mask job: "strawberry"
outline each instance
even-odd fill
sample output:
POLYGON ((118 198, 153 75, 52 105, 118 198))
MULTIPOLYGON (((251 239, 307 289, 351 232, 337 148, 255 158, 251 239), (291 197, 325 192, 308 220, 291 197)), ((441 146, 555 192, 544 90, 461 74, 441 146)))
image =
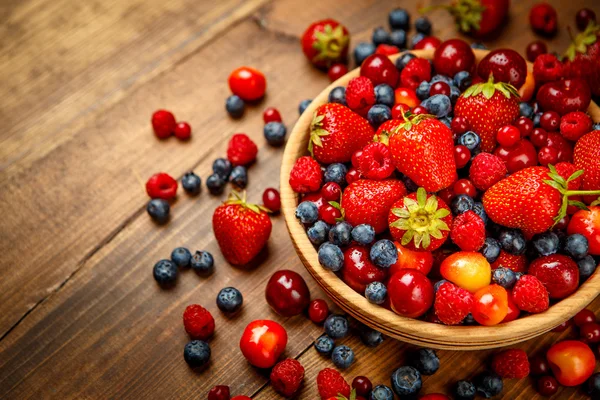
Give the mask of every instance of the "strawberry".
POLYGON ((420 12, 427 12, 435 9, 442 8, 446 9, 453 15, 458 29, 464 33, 477 37, 481 37, 486 35, 497 29, 504 21, 509 9, 510 4, 510 0, 457 0, 448 5, 440 5, 428 7, 420 10, 420 12))
POLYGON ((361 179, 349 185, 344 191, 342 197, 342 204, 345 220, 354 226, 361 224, 368 224, 372 226, 377 234, 386 230, 388 225, 388 213, 392 205, 395 202, 407 193, 404 184, 400 181, 395 179, 381 180, 375 180, 361 179))
POLYGON ((308 148, 311 153, 317 161, 326 164, 337 162, 346 162, 350 161, 353 154, 372 141, 375 132, 368 121, 341 104, 335 103, 328 103, 319 107, 315 113, 310 128, 310 140, 308 148))
POLYGON ((520 349, 508 349, 494 355, 492 363, 492 370, 502 378, 515 379, 522 379, 529 375, 530 370, 530 366, 528 357, 524 350, 520 349))
MULTIPOLYGON (((582 169, 584 172, 581 178, 581 190, 590 190, 600 188, 600 164, 598 161, 600 158, 600 130, 595 130, 581 137, 576 143, 574 151, 574 163, 577 169, 582 169)), ((598 195, 594 197, 590 196, 586 196, 585 199, 590 204, 598 195)))
POLYGON ((422 114, 421 115, 406 117, 402 120, 394 120, 384 123, 377 132, 378 137, 389 135, 389 149, 397 169, 418 185, 424 187, 427 192, 437 192, 450 186, 457 179, 456 164, 454 156, 454 146, 451 130, 441 122, 430 115, 422 114))
POLYGON ((245 193, 241 196, 236 192, 232 192, 231 198, 215 209, 212 220, 213 230, 221 251, 228 262, 234 265, 246 265, 261 251, 268 241, 272 227, 271 221, 264 207, 253 204, 247 203, 245 193))
POLYGON ((340 395, 346 397, 350 396, 351 392, 350 386, 339 372, 330 368, 325 368, 318 373, 317 378, 317 385, 320 396, 322 400, 327 400, 331 398, 336 398, 340 395))
POLYGON ((506 125, 511 125, 514 120, 520 115, 519 108, 519 102, 520 98, 514 86, 502 82, 494 83, 492 75, 487 82, 473 85, 464 92, 458 99, 455 108, 455 117, 464 117, 472 130, 479 135, 482 141, 481 145, 481 149, 486 152, 492 152, 497 144, 496 137, 498 130, 506 125))
POLYGON ((445 325, 456 325, 463 321, 466 316, 470 313, 473 307, 474 298, 472 294, 466 290, 459 287, 449 282, 445 282, 440 285, 435 297, 434 308, 435 314, 445 325))
POLYGON ((452 216, 449 207, 440 199, 434 195, 426 193, 425 188, 419 188, 416 192, 404 197, 392 205, 388 217, 390 232, 396 241, 400 242, 402 246, 406 247, 411 250, 424 251, 433 251, 440 247, 446 240, 450 232, 449 227, 452 223, 452 216))
POLYGON ((585 31, 577 35, 573 42, 569 47, 565 55, 564 70, 564 76, 568 78, 580 78, 586 80, 594 96, 600 96, 600 25, 590 23, 585 30, 585 31))
POLYGON ((335 20, 331 19, 326 19, 312 23, 303 34, 301 40, 302 50, 309 61, 318 68, 325 68, 330 66, 335 63, 344 62, 347 58, 350 36, 346 27, 335 20))

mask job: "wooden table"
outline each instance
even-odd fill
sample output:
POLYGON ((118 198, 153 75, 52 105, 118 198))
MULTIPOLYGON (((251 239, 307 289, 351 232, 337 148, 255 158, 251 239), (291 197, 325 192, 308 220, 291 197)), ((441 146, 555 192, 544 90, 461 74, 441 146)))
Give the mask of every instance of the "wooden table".
MULTIPOLYGON (((205 179, 209 174, 212 160, 225 154, 226 140, 235 132, 247 132, 260 146, 258 163, 250 169, 249 198, 258 201, 265 187, 277 185, 281 150, 268 147, 262 137, 261 111, 267 106, 277 106, 289 128, 296 122, 298 101, 315 96, 327 83, 327 76, 310 67, 299 49, 298 38, 310 21, 332 16, 347 24, 355 43, 369 38, 373 27, 386 24, 391 1, 338 1, 308 2, 299 0, 203 0, 88 0, 6 0, 2 7, 0 31, 1 78, 0 203, 2 212, 0 254, 0 398, 102 399, 107 398, 204 398, 213 384, 229 384, 234 394, 246 394, 260 399, 279 398, 268 385, 268 375, 249 366, 240 354, 237 344, 243 327, 254 318, 270 318, 282 322, 290 333, 286 356, 298 358, 306 368, 305 387, 299 398, 316 399, 316 372, 333 364, 310 348, 322 329, 302 316, 286 319, 274 315, 263 298, 264 285, 273 270, 291 268, 305 275, 314 297, 322 296, 294 253, 282 217, 275 217, 266 260, 252 272, 232 268, 223 260, 211 231, 211 212, 226 196, 212 197, 206 191, 194 198, 181 193, 172 208, 172 221, 162 228, 154 225, 144 211, 147 198, 141 182, 160 170, 177 177, 192 169, 205 179), (211 342, 213 353, 210 369, 193 373, 181 357, 187 338, 181 322, 182 311, 190 303, 204 304, 216 317, 217 331, 211 342), (174 290, 160 290, 152 279, 152 265, 179 245, 213 252, 217 271, 209 278, 200 278, 190 271, 184 272, 174 290), (228 73, 240 64, 259 67, 268 77, 268 94, 261 104, 249 107, 241 121, 229 120, 224 110, 228 73), (193 139, 185 144, 174 138, 159 142, 152 134, 149 122, 152 111, 167 107, 193 127, 193 139), (220 288, 230 285, 238 287, 246 297, 242 314, 228 320, 216 309, 215 296, 220 288)), ((368 375, 375 384, 388 383, 391 372, 402 363, 408 346, 389 339, 377 349, 367 349, 354 336, 346 340, 356 351, 357 361, 344 375, 368 375)), ((490 352, 439 352, 443 365, 437 374, 425 379, 423 392, 447 392, 452 383, 482 371, 490 352)), ((513 2, 511 18, 501 37, 487 42, 490 47, 511 46, 522 52, 533 37, 526 18, 533 0, 513 2)), ((554 1, 561 19, 561 33, 548 43, 551 50, 563 51, 569 41, 565 26, 574 24, 574 12, 585 5, 600 10, 593 0, 554 1)), ((531 380, 506 381, 505 398, 534 398, 531 380)), ((440 10, 432 14, 435 34, 444 39, 457 35, 450 17, 440 10)), ((521 346, 532 354, 573 333, 550 334, 521 346)), ((578 398, 582 394, 567 388, 560 392, 561 398, 578 398)), ((397 1, 414 13, 416 8, 407 1, 397 1)), ((598 298, 591 307, 600 311, 598 298)))

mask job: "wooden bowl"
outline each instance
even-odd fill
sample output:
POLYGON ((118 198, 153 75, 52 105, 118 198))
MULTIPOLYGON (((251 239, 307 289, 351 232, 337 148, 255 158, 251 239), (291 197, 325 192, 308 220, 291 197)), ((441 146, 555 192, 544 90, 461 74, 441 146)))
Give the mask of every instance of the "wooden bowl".
MULTIPOLYGON (((289 185, 289 175, 294 162, 300 157, 307 154, 309 126, 316 108, 327 102, 330 90, 337 86, 346 86, 349 80, 360 75, 358 67, 334 82, 316 97, 297 122, 288 140, 283 157, 280 179, 282 210, 288 229, 297 252, 305 266, 316 281, 335 303, 350 315, 365 324, 393 338, 417 345, 441 349, 462 350, 473 350, 494 348, 510 345, 533 338, 550 330, 567 320, 594 300, 600 294, 600 272, 596 271, 574 294, 552 306, 544 313, 526 316, 511 322, 490 327, 480 326, 447 326, 404 317, 382 307, 371 303, 344 283, 337 275, 321 266, 318 261, 317 251, 308 239, 304 227, 295 217, 295 209, 298 203, 298 198, 289 185)), ((588 111, 596 123, 600 120, 600 108, 592 102, 588 111)), ((411 52, 419 57, 433 59, 433 50, 421 50, 411 52)), ((473 50, 479 62, 488 52, 483 50, 473 50)), ((398 55, 389 58, 395 59, 398 55)))

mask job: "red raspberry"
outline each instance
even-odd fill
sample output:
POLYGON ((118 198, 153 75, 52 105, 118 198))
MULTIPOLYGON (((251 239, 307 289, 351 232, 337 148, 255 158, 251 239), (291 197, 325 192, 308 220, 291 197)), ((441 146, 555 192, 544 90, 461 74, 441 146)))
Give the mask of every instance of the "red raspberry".
POLYGON ((171 112, 164 110, 159 110, 153 113, 151 121, 153 129, 155 134, 158 138, 163 139, 168 137, 174 132, 176 124, 176 120, 174 116, 171 112))
POLYGON ((563 75, 563 67, 562 63, 558 60, 556 56, 552 54, 542 54, 537 57, 534 63, 533 70, 533 74, 537 85, 548 82, 553 81, 559 80, 563 75))
POLYGON ((390 152, 387 146, 382 143, 376 142, 369 144, 363 148, 362 153, 358 160, 359 165, 358 169, 363 176, 370 179, 379 180, 385 179, 392 175, 395 169, 394 165, 392 161, 390 152))
POLYGON ((529 375, 530 369, 529 359, 525 351, 518 349, 508 349, 494 355, 492 363, 492 370, 502 378, 513 379, 522 379, 529 375))
POLYGON ((464 251, 478 251, 484 244, 486 237, 485 225, 482 219, 473 211, 469 210, 459 215, 453 220, 450 235, 452 241, 464 251))
POLYGON ((515 272, 519 272, 523 273, 526 272, 528 267, 527 258, 525 255, 513 255, 503 250, 501 250, 499 257, 491 265, 492 271, 502 266, 503 267, 510 269, 515 272))
POLYGON ((273 388, 276 392, 286 397, 292 397, 298 390, 301 386, 304 378, 304 368, 300 363, 300 362, 294 359, 285 359, 275 365, 270 374, 270 381, 273 388))
MULTIPOLYGON (((555 167, 558 174, 566 180, 574 173, 579 169, 573 164, 568 162, 561 162, 557 164, 556 163, 555 167)), ((579 190, 581 186, 581 182, 582 180, 581 176, 573 180, 568 183, 568 190, 579 190)))
POLYGON ((169 175, 161 172, 154 175, 150 177, 146 183, 146 190, 148 195, 153 199, 158 198, 168 200, 174 198, 176 195, 178 184, 176 180, 169 175))
POLYGON ((376 99, 373 84, 369 78, 362 76, 351 79, 349 82, 346 89, 346 101, 350 109, 362 115, 366 113, 370 107, 374 104, 376 99))
POLYGON ((296 161, 290 173, 290 177, 289 182, 293 190, 297 193, 304 193, 315 192, 321 187, 322 179, 322 172, 319 163, 310 156, 303 156, 296 161))
POLYGON ((379 44, 381 45, 378 45, 375 51, 375 54, 379 54, 388 56, 396 54, 400 52, 399 48, 393 45, 383 44, 379 44))
POLYGON ((230 400, 230 390, 228 386, 220 385, 216 385, 218 386, 213 387, 208 393, 207 399, 210 400, 230 400))
POLYGON ((213 335, 215 328, 215 322, 210 312, 200 305, 193 304, 186 307, 183 316, 184 327, 189 336, 194 339, 206 340, 213 335))
POLYGON ((431 66, 428 60, 421 58, 412 58, 407 64, 402 71, 400 77, 401 87, 407 87, 415 91, 419 85, 423 81, 430 81, 431 77, 431 66))
POLYGON ((227 150, 227 157, 234 166, 243 165, 247 165, 255 161, 258 151, 256 144, 245 134, 241 133, 233 135, 229 142, 227 150))
POLYGON ((531 275, 523 275, 517 282, 512 290, 512 297, 515 304, 520 310, 532 313, 539 313, 545 311, 549 308, 549 295, 547 290, 541 282, 535 277, 531 275))
POLYGON ((434 308, 435 314, 439 319, 442 322, 447 325, 455 325, 460 323, 472 310, 474 298, 472 294, 466 290, 459 287, 449 282, 445 282, 439 286, 438 290, 435 297, 434 308))
POLYGON ((338 397, 338 394, 349 398, 351 390, 349 385, 338 371, 329 368, 325 368, 318 373, 317 382, 318 390, 322 400, 326 400, 332 397, 338 397))
POLYGON ((560 124, 560 134, 566 139, 573 141, 577 141, 582 136, 592 130, 592 120, 586 113, 579 111, 576 111, 565 114, 561 119, 560 124))
POLYGON ((192 131, 191 130, 191 126, 186 122, 180 122, 175 125, 174 133, 177 138, 181 140, 186 140, 190 138, 191 136, 192 131))
POLYGON ((485 191, 505 177, 508 171, 505 164, 500 157, 492 154, 483 152, 475 156, 471 164, 469 172, 469 176, 476 188, 485 191))

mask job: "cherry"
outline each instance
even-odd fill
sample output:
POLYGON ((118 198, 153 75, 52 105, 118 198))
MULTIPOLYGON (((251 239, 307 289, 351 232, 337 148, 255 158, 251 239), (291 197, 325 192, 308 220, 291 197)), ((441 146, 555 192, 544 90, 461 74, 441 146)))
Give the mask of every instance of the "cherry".
POLYGON ((561 117, 557 112, 553 111, 544 112, 540 118, 540 126, 544 129, 549 132, 557 131, 559 130, 561 117))
POLYGON ((558 161, 559 151, 553 147, 543 146, 538 153, 538 161, 540 165, 545 166, 549 164, 555 165, 558 161))
POLYGON ((461 71, 466 71, 471 72, 475 64, 475 55, 469 44, 460 39, 451 39, 442 43, 436 48, 433 61, 434 67, 437 73, 453 77, 457 73, 461 71))
POLYGON ((508 306, 508 311, 505 317, 502 321, 502 323, 504 323, 516 320, 518 318, 520 314, 520 310, 519 309, 511 298, 511 296, 508 296, 507 300, 508 306))
POLYGON ((475 197, 477 193, 477 190, 471 181, 467 179, 460 179, 454 184, 453 189, 455 195, 459 195, 463 194, 467 195, 471 197, 475 197))
POLYGON ((430 272, 433 264, 433 256, 431 252, 425 251, 417 251, 409 249, 403 246, 399 242, 394 242, 398 252, 398 258, 396 263, 390 266, 390 275, 393 275, 402 269, 415 269, 426 275, 430 272))
POLYGON ((369 248, 363 246, 355 245, 345 250, 344 255, 344 265, 342 271, 342 278, 346 284, 359 293, 364 294, 367 285, 375 281, 382 282, 387 278, 388 270, 376 266, 370 261, 369 252, 369 248))
POLYGON ((395 119, 403 119, 403 115, 408 111, 411 110, 409 106, 403 103, 397 103, 392 109, 392 118, 395 119))
POLYGON ((330 204, 325 204, 319 211, 319 218, 330 225, 336 225, 337 219, 341 217, 341 211, 337 208, 330 204))
POLYGON ((228 386, 225 386, 220 385, 213 387, 208 393, 208 397, 207 395, 208 400, 229 400, 230 398, 230 390, 228 386))
POLYGON ((302 201, 310 201, 314 203, 317 207, 318 210, 320 211, 326 203, 321 193, 310 193, 302 197, 302 201))
POLYGON ((478 290, 474 295, 474 302, 472 314, 476 321, 482 325, 489 326, 495 325, 503 321, 508 312, 508 295, 506 289, 501 286, 496 284, 493 284, 478 290))
POLYGON ((348 68, 345 64, 337 63, 338 64, 334 64, 329 68, 328 72, 328 76, 331 82, 333 82, 340 78, 348 72, 348 68))
POLYGON ((509 83, 518 89, 524 84, 527 74, 527 65, 525 60, 520 54, 513 50, 507 49, 499 49, 489 52, 480 62, 477 71, 479 76, 485 80, 492 74, 495 82, 504 82, 509 83))
POLYGON ((461 169, 461 168, 465 167, 471 158, 471 154, 469 149, 465 146, 461 145, 458 145, 454 147, 454 156, 456 164, 457 169, 461 169))
POLYGON ((593 323, 597 321, 594 312, 588 309, 583 309, 574 316, 573 321, 574 322, 576 326, 580 327, 588 323, 593 323))
POLYGON ((270 368, 275 365, 278 359, 285 350, 288 338, 285 328, 276 322, 269 320, 255 320, 248 324, 245 329, 240 340, 240 348, 244 356, 248 361, 252 365, 259 368, 270 368))
POLYGON ((552 332, 556 332, 558 333, 563 332, 573 325, 572 319, 571 321, 570 319, 566 321, 557 326, 553 329, 552 328, 552 332))
POLYGON ((321 192, 323 196, 326 201, 332 201, 339 202, 340 200, 341 193, 341 189, 340 185, 334 182, 328 182, 321 188, 321 192))
POLYGON ((356 376, 352 382, 352 388, 356 390, 356 394, 360 396, 367 397, 370 393, 372 389, 372 384, 370 380, 366 377, 364 376, 356 376))
POLYGON ((440 39, 434 36, 427 36, 414 45, 413 49, 416 50, 423 50, 436 49, 442 43, 440 39))
POLYGON ((514 148, 506 148, 502 146, 499 146, 494 149, 494 153, 493 154, 497 156, 506 164, 508 163, 509 155, 511 150, 516 149, 516 145, 514 148))
POLYGON ((263 205, 267 208, 273 212, 277 212, 281 210, 281 205, 280 194, 276 189, 272 188, 267 188, 263 193, 263 205))
POLYGON ((463 116, 455 116, 451 122, 451 128, 452 132, 456 135, 461 135, 470 129, 467 119, 463 116))
POLYGON ((542 147, 546 144, 548 136, 547 132, 542 128, 534 128, 530 136, 530 141, 537 147, 542 147))
POLYGON ((527 139, 522 139, 515 147, 510 149, 507 158, 507 169, 511 174, 525 168, 537 165, 537 153, 534 146, 527 139))
POLYGON ((537 391, 542 395, 548 397, 552 396, 557 393, 558 389, 558 382, 554 377, 550 376, 543 376, 538 380, 537 385, 537 391))
POLYGON ((407 105, 407 106, 412 108, 418 106, 421 102, 417 96, 415 91, 410 88, 400 87, 395 90, 395 103, 402 103, 407 105))
POLYGON ((359 161, 362 156, 363 152, 362 149, 361 150, 357 150, 352 156, 351 158, 351 162, 353 167, 358 168, 360 164, 359 161))
POLYGON ((310 293, 307 285, 302 276, 295 272, 290 270, 281 270, 275 272, 268 281, 265 292, 267 302, 276 313, 286 317, 297 315, 303 312, 307 307, 310 301, 310 293))
POLYGON ((472 293, 488 286, 491 280, 491 268, 489 263, 484 256, 476 252, 470 252, 460 251, 450 255, 443 260, 440 267, 440 272, 443 278, 472 293))
POLYGON ((526 117, 521 116, 515 121, 514 126, 518 128, 520 132, 522 137, 528 137, 532 131, 534 127, 533 121, 530 119, 526 117))
POLYGON ((539 355, 533 357, 529 359, 530 365, 530 374, 537 376, 545 375, 550 373, 550 367, 545 357, 539 355))
POLYGON ((580 341, 574 340, 565 340, 551 346, 546 355, 549 364, 553 374, 560 384, 567 386, 577 386, 583 383, 593 374, 595 366, 595 358, 594 354, 588 345, 580 341))
POLYGON ((174 115, 170 111, 164 110, 159 110, 153 113, 151 121, 154 132, 157 137, 161 139, 164 139, 168 137, 174 132, 176 125, 176 121, 174 115))
POLYGON ((447 83, 440 81, 436 81, 438 82, 433 83, 430 88, 429 95, 432 96, 438 94, 442 94, 448 96, 450 96, 450 87, 447 83))
POLYGON ((576 15, 576 24, 578 28, 580 31, 584 31, 588 25, 591 21, 596 22, 596 15, 594 11, 590 9, 586 8, 583 8, 578 11, 576 15))
POLYGON ((438 192, 438 198, 439 198, 447 204, 450 204, 455 195, 452 189, 453 188, 447 188, 438 192))
POLYGON ((586 111, 591 101, 591 91, 587 82, 581 79, 565 79, 545 83, 540 88, 536 97, 539 105, 543 111, 555 111, 562 116, 573 111, 586 111))
POLYGON ((400 315, 411 318, 416 318, 426 313, 433 303, 434 294, 433 287, 430 280, 422 273, 414 269, 402 269, 393 275, 388 282, 388 293, 392 310, 400 315))
POLYGON ((269 107, 264 110, 263 115, 263 120, 265 124, 269 123, 270 122, 281 122, 282 120, 281 116, 279 112, 276 108, 272 107, 269 107))
POLYGON ((424 107, 420 106, 416 106, 412 111, 413 114, 416 115, 423 114, 427 114, 428 112, 428 110, 424 107))
POLYGON ((558 150, 558 162, 571 162, 573 159, 573 148, 570 142, 567 141, 563 136, 558 133, 554 132, 549 132, 548 137, 546 142, 546 146, 553 147, 558 150))
POLYGON ((182 140, 186 140, 190 138, 191 136, 192 131, 191 130, 191 126, 186 122, 178 122, 175 127, 174 131, 174 135, 179 139, 182 140))
POLYGON ((264 96, 266 89, 266 80, 264 75, 256 69, 247 66, 243 66, 233 70, 228 79, 230 90, 244 100, 249 101, 258 100, 264 96))
POLYGON ((325 300, 321 299, 316 299, 311 301, 308 308, 308 312, 309 318, 312 322, 317 323, 321 323, 325 321, 329 314, 329 309, 327 304, 325 300))
POLYGON ((375 54, 379 54, 383 55, 388 56, 396 54, 400 52, 400 50, 397 46, 385 44, 386 43, 381 43, 383 44, 378 45, 375 51, 375 54))
POLYGON ((545 43, 545 42, 538 40, 532 42, 527 46, 526 50, 527 60, 531 62, 534 62, 537 57, 542 54, 546 54, 547 52, 547 47, 545 43))
POLYGON ((600 324, 594 322, 590 322, 585 324, 580 327, 580 336, 582 341, 589 344, 594 344, 600 342, 600 324))
POLYGON ((550 5, 546 3, 538 3, 531 8, 529 16, 530 24, 533 30, 541 34, 551 36, 557 31, 557 14, 555 9, 550 5))
POLYGON ((360 75, 368 78, 372 81, 374 86, 384 83, 389 85, 394 88, 398 85, 399 74, 398 70, 388 57, 380 54, 372 54, 363 61, 360 70, 360 75))
POLYGON ((516 127, 511 125, 507 125, 499 129, 496 137, 499 144, 505 147, 511 147, 517 144, 520 139, 521 134, 520 130, 516 127))
POLYGON ((555 225, 553 229, 554 230, 556 231, 563 230, 567 229, 570 219, 568 215, 566 215, 558 221, 555 225))
POLYGON ((347 173, 345 177, 347 183, 350 184, 360 179, 361 178, 360 173, 357 168, 351 168, 347 173))
POLYGON ((563 299, 576 291, 579 284, 579 270, 577 264, 574 260, 567 256, 559 254, 554 254, 549 256, 540 257, 534 260, 529 266, 528 273, 534 276, 540 280, 546 288, 551 299, 563 299))

